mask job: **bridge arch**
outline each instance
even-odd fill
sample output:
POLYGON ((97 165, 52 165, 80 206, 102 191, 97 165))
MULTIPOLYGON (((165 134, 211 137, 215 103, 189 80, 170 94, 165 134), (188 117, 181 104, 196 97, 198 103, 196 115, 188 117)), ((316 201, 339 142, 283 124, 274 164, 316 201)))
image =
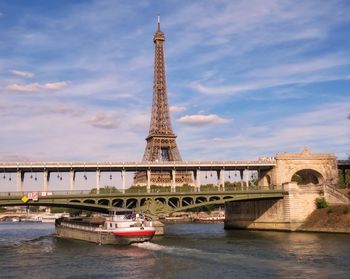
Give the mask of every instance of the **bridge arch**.
POLYGON ((336 156, 332 154, 312 153, 306 148, 300 153, 285 153, 277 154, 275 158, 276 160, 276 166, 271 171, 272 185, 280 186, 286 183, 298 180, 297 181, 300 185, 313 184, 315 185, 320 184, 335 185, 338 180, 338 172, 336 156), (300 178, 296 178, 295 173, 300 178), (304 182, 300 181, 304 178, 304 182))
POLYGON ((209 198, 209 201, 216 201, 220 200, 220 197, 216 196, 213 196, 209 198))
POLYGON ((109 206, 110 201, 107 199, 100 199, 99 201, 98 199, 98 204, 101 205, 109 206))
POLYGON ((95 204, 95 200, 91 199, 87 199, 83 201, 83 203, 94 204, 95 204))
POLYGON ((195 201, 195 203, 198 203, 196 204, 207 202, 207 198, 202 196, 198 197, 197 197, 195 201))
POLYGON ((194 204, 194 199, 191 197, 183 197, 181 200, 181 206, 183 207, 188 206, 194 204))
POLYGON ((165 198, 161 197, 154 198, 156 199, 154 200, 159 201, 164 204, 167 204, 167 200, 165 198))
POLYGON ((129 209, 133 209, 137 207, 139 203, 138 199, 134 198, 130 198, 126 200, 126 208, 129 209))
POLYGON ((324 178, 321 173, 316 170, 312 169, 302 169, 297 171, 291 176, 290 181, 299 183, 297 184, 300 185, 306 185, 310 184, 317 185, 321 184, 324 182, 324 178))
POLYGON ((112 202, 112 206, 114 207, 118 207, 122 208, 123 207, 125 202, 124 199, 117 198, 119 199, 113 199, 112 202))
POLYGON ((81 203, 81 201, 79 200, 71 200, 68 202, 75 203, 81 203))
POLYGON ((168 203, 167 203, 170 207, 174 208, 178 208, 180 204, 180 199, 176 197, 171 197, 168 199, 168 203))

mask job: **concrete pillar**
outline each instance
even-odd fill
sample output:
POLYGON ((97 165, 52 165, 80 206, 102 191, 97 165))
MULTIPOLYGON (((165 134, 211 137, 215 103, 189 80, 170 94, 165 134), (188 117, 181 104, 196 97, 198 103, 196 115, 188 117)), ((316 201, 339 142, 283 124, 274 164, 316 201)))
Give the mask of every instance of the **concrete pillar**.
POLYGON ((147 170, 147 192, 149 193, 151 190, 151 171, 149 170, 147 170))
POLYGON ((200 192, 198 191, 200 191, 201 181, 201 172, 198 168, 197 171, 196 169, 194 173, 196 184, 196 191, 200 192))
POLYGON ((246 173, 245 178, 246 184, 246 188, 248 191, 249 187, 249 173, 248 172, 250 171, 246 170, 245 169, 246 173))
POLYGON ((74 191, 75 189, 75 172, 74 170, 70 170, 70 191, 74 191))
POLYGON ((122 193, 125 193, 126 175, 126 171, 124 170, 122 170, 121 173, 121 179, 122 189, 122 193))
POLYGON ((176 171, 174 168, 171 172, 172 179, 171 190, 172 192, 176 192, 176 171))
POLYGON ((221 170, 216 173, 218 173, 218 177, 219 185, 222 190, 224 190, 225 182, 225 171, 226 170, 222 169, 221 170))
POLYGON ((221 185, 220 181, 221 182, 220 172, 218 169, 216 172, 217 176, 217 180, 216 184, 218 187, 220 191, 221 185))
POLYGON ((16 187, 17 185, 16 190, 18 192, 23 192, 23 186, 24 176, 24 172, 23 172, 19 170, 17 170, 16 179, 16 187))
POLYGON ((49 186, 50 172, 48 170, 44 170, 43 175, 43 191, 46 192, 49 190, 49 186))
POLYGON ((100 179, 101 173, 99 169, 97 169, 96 172, 96 184, 97 194, 101 193, 100 192, 100 179))
POLYGON ((241 189, 242 191, 244 187, 243 182, 243 177, 244 171, 243 170, 239 170, 240 175, 240 179, 241 189))

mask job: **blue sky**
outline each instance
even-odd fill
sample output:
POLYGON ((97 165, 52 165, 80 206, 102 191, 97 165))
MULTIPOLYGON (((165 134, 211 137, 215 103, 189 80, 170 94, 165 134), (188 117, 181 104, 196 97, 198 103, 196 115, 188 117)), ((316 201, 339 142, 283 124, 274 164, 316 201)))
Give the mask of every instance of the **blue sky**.
POLYGON ((350 5, 348 1, 283 1, 279 0, 253 1, 49 1, 11 1, 0 1, 0 161, 34 160, 39 161, 124 161, 141 160, 146 143, 151 110, 154 50, 152 41, 156 26, 156 15, 161 14, 161 28, 166 34, 165 47, 168 91, 172 114, 172 121, 182 156, 184 160, 227 160, 254 159, 261 156, 271 156, 281 152, 301 152, 305 145, 313 152, 334 153, 340 158, 348 157, 350 147, 350 122, 347 118, 350 112, 350 5))

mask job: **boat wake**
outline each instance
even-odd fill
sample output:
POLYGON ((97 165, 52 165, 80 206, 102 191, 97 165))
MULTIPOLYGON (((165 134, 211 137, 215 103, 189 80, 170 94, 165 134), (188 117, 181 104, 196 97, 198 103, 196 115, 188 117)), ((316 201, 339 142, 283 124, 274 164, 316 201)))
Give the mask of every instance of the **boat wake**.
POLYGON ((201 253, 201 250, 191 248, 187 248, 170 246, 160 245, 155 243, 149 242, 145 242, 141 243, 135 243, 131 245, 144 249, 155 251, 159 251, 167 253, 177 254, 181 255, 185 253, 190 253, 192 254, 197 253, 201 253))
POLYGON ((51 245, 52 241, 52 234, 48 235, 40 236, 36 238, 30 239, 14 240, 16 239, 0 239, 0 247, 5 248, 9 248, 14 249, 12 248, 21 249, 27 247, 37 248, 35 247, 37 247, 46 251, 47 250, 48 251, 52 249, 47 247, 53 246, 51 245))
MULTIPOLYGON (((190 257, 191 259, 195 258, 204 261, 208 261, 222 263, 226 263, 239 262, 245 260, 247 256, 243 255, 220 252, 207 251, 199 249, 193 248, 178 247, 161 245, 155 243, 149 242, 142 243, 135 243, 131 245, 144 249, 165 253, 170 254, 177 256, 181 256, 183 258, 190 257)), ((255 259, 260 263, 265 262, 264 259, 255 259)))

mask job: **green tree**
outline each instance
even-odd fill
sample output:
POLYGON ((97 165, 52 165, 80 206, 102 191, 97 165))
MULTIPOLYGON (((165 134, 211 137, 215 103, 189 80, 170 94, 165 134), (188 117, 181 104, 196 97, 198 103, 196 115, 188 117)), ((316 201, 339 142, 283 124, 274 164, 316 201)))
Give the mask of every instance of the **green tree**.
POLYGON ((130 188, 126 189, 126 193, 143 193, 147 192, 147 187, 145 186, 140 186, 132 185, 130 188))
MULTIPOLYGON (((112 186, 107 186, 100 188, 99 194, 100 192, 100 194, 115 193, 120 193, 120 192, 116 187, 112 186)), ((97 188, 93 188, 90 192, 90 194, 97 194, 97 188)))
POLYGON ((176 188, 176 192, 193 192, 195 191, 195 187, 188 184, 184 184, 181 186, 177 186, 176 188))
POLYGON ((315 203, 317 208, 319 209, 323 208, 327 208, 328 206, 328 202, 324 199, 326 198, 316 198, 315 203))
POLYGON ((345 170, 345 176, 344 178, 343 171, 341 170, 339 170, 338 177, 339 178, 338 181, 338 187, 340 188, 344 188, 348 187, 348 186, 350 182, 350 172, 349 170, 345 170), (345 177, 345 181, 344 179, 345 177))

